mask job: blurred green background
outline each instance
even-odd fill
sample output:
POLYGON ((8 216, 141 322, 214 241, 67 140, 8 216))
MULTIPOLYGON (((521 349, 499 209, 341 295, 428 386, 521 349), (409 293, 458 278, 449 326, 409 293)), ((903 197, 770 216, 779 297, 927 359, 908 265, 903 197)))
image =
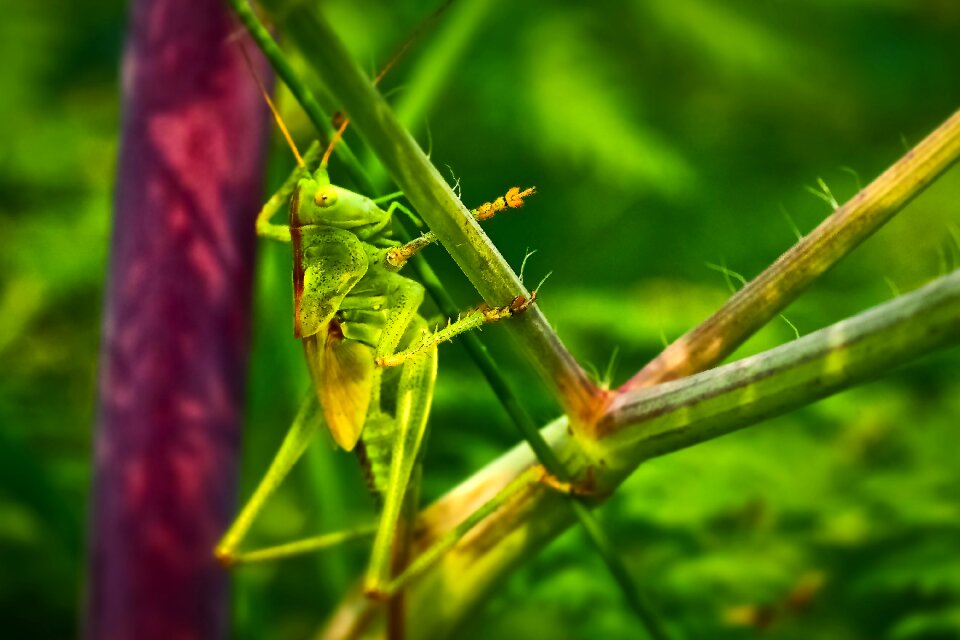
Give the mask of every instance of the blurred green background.
MULTIPOLYGON (((831 211, 811 190, 821 178, 839 202, 848 198, 960 106, 960 4, 954 0, 653 1, 523 2, 460 0, 383 84, 393 101, 414 114, 410 127, 473 207, 517 184, 539 187, 528 206, 487 224, 491 236, 516 269, 529 248, 528 283, 553 273, 541 292, 541 307, 580 361, 602 372, 616 350, 616 384, 722 303, 730 289, 717 264, 751 278, 831 211)), ((686 638, 960 638, 960 393, 956 353, 937 355, 876 383, 740 433, 644 465, 599 514, 661 616, 686 638)), ((75 636, 82 601, 85 525, 99 330, 118 130, 118 73, 126 6, 117 0, 73 3, 5 3, 0 29, 0 610, 4 637, 58 638, 75 636)), ((803 335, 960 267, 960 171, 954 168, 784 314, 803 335)), ((499 588, 465 637, 639 638, 637 624, 581 534, 571 530, 499 588)), ((262 245, 259 260, 242 495, 247 495, 275 449, 307 381, 299 347, 290 335, 289 257, 285 248, 262 245)), ((362 546, 339 552, 237 572, 234 615, 237 638, 303 638, 315 631, 365 560, 362 546)), ((436 497, 517 441, 511 426, 459 345, 444 346, 425 475, 426 500, 436 497)), ((372 508, 353 460, 322 443, 311 451, 256 532, 262 544, 367 520, 372 508)), ((336 0, 326 3, 329 16, 367 69, 381 64, 434 3, 336 0)), ((501 328, 483 334, 537 419, 545 422, 558 411, 501 328)), ((427 254, 464 308, 478 300, 440 248, 427 254)), ((789 323, 776 321, 746 345, 737 356, 782 344, 795 336, 789 323)), ((304 143, 310 130, 288 96, 280 95, 285 115, 304 143)), ((277 142, 268 178, 275 185, 290 167, 289 153, 277 142)))

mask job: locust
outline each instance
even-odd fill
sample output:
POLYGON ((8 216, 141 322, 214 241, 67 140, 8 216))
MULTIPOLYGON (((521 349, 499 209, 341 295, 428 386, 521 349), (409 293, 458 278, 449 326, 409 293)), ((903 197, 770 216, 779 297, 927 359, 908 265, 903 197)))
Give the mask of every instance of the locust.
MULTIPOLYGON (((292 251, 293 335, 301 341, 313 388, 264 477, 214 552, 223 565, 269 560, 325 547, 374 532, 374 541, 362 588, 373 598, 386 598, 397 592, 405 581, 394 574, 397 554, 402 557, 410 532, 409 522, 416 510, 419 470, 437 371, 437 345, 459 334, 522 312, 535 302, 536 294, 520 296, 500 307, 477 306, 433 332, 418 311, 426 291, 420 283, 400 273, 407 261, 438 238, 430 231, 405 244, 393 238, 392 217, 398 212, 414 216, 395 196, 374 199, 331 183, 327 167, 335 137, 316 170, 307 169, 319 153, 317 144, 302 159, 294 148, 300 166, 263 208, 257 219, 257 235, 290 244, 292 251), (383 507, 375 527, 325 535, 262 550, 240 551, 239 546, 263 507, 323 424, 338 448, 357 453, 365 471, 369 487, 383 507), (288 202, 288 224, 276 224, 271 221, 284 202, 288 202)), ((502 211, 522 206, 535 189, 514 187, 504 195, 471 211, 475 218, 483 221, 502 211)))

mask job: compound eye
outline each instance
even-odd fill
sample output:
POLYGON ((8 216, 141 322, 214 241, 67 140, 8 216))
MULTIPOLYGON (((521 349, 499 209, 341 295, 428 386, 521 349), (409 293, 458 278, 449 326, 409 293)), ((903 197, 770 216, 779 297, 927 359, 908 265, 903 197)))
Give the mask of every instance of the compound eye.
POLYGON ((317 205, 324 208, 332 206, 337 200, 337 194, 335 190, 331 188, 326 187, 318 190, 315 195, 314 200, 317 205))

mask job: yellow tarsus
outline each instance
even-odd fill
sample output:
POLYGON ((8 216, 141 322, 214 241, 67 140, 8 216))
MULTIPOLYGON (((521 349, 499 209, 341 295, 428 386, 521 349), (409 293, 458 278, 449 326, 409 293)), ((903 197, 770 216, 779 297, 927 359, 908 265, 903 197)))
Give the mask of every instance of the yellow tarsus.
POLYGON ((235 557, 231 551, 222 547, 217 547, 214 552, 214 557, 221 566, 225 568, 229 568, 235 564, 235 557))
POLYGON ((305 163, 294 142, 290 133, 282 119, 253 64, 242 42, 238 40, 237 44, 249 69, 257 84, 262 95, 287 143, 296 158, 299 167, 304 167, 305 163))
POLYGON ((497 213, 501 212, 509 208, 521 208, 524 204, 524 198, 536 194, 536 188, 532 187, 522 190, 518 187, 512 187, 505 195, 491 202, 484 203, 472 211, 473 214, 478 221, 486 220, 492 217, 497 213))
POLYGON ((516 314, 523 312, 536 301, 537 294, 535 289, 528 298, 524 295, 516 296, 511 303, 502 307, 490 307, 483 305, 478 309, 483 315, 486 323, 490 323, 511 317, 516 314))
POLYGON ((586 474, 582 480, 568 481, 562 480, 551 473, 542 465, 538 465, 537 470, 537 482, 553 490, 570 496, 588 498, 594 498, 605 497, 607 493, 598 491, 594 472, 592 467, 587 468, 586 474))

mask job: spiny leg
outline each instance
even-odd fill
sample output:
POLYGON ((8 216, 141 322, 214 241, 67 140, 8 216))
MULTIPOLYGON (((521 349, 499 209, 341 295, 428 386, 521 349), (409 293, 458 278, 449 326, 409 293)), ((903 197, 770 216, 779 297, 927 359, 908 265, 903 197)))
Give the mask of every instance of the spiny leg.
POLYGON ((280 560, 291 557, 319 551, 357 540, 372 537, 378 525, 371 523, 366 525, 340 531, 315 536, 287 543, 254 550, 235 553, 228 559, 218 557, 225 566, 233 566, 280 560))
POLYGON ((469 311, 459 317, 456 321, 450 322, 443 328, 429 335, 413 346, 403 351, 389 355, 381 355, 379 351, 376 361, 377 366, 390 367, 399 365, 426 349, 433 348, 437 345, 467 331, 478 328, 483 325, 501 320, 522 312, 536 301, 536 290, 528 297, 520 295, 509 304, 501 307, 491 307, 484 305, 469 311))
MULTIPOLYGON (((364 583, 364 591, 372 597, 380 597, 383 586, 389 582, 397 559, 403 564, 405 546, 409 541, 412 525, 400 523, 401 512, 406 512, 411 518, 416 510, 417 474, 435 382, 437 366, 436 350, 425 350, 420 357, 410 360, 402 367, 397 385, 393 424, 389 425, 393 433, 378 433, 372 430, 362 436, 369 455, 371 446, 377 446, 379 451, 390 448, 390 459, 386 482, 379 489, 383 497, 383 506, 380 523, 375 539, 364 583)), ((416 317, 410 323, 409 340, 415 340, 427 332, 423 318, 416 317)))
POLYGON ((375 357, 377 361, 397 349, 409 327, 417 316, 417 311, 424 298, 425 291, 419 283, 394 273, 386 273, 385 276, 391 308, 391 313, 384 324, 381 335, 375 351, 375 357))
POLYGON ((223 565, 234 565, 243 554, 238 554, 237 550, 260 511, 282 482, 296 462, 302 455, 323 423, 321 414, 315 394, 310 393, 301 405, 291 426, 269 468, 249 500, 215 549, 215 556, 223 565))
POLYGON ((305 451, 317 432, 323 428, 323 419, 315 394, 311 392, 302 404, 278 452, 257 488, 216 548, 215 557, 225 566, 231 566, 276 560, 317 551, 355 540, 372 536, 376 530, 376 526, 371 524, 337 532, 323 534, 291 542, 255 550, 241 552, 237 550, 257 517, 273 494, 305 451))
MULTIPOLYGON (((518 187, 513 187, 504 195, 491 202, 487 202, 472 210, 471 213, 476 220, 482 222, 509 208, 519 208, 523 206, 525 198, 536 193, 536 188, 532 187, 522 190, 518 187)), ((434 232, 430 231, 406 244, 388 250, 385 259, 388 265, 397 269, 401 268, 415 254, 438 239, 434 232)), ((392 203, 389 210, 396 208, 409 212, 406 208, 398 203, 392 203)))
POLYGON ((319 142, 315 141, 309 148, 303 158, 305 166, 295 168, 274 194, 268 199, 256 217, 256 230, 258 235, 279 241, 288 243, 291 241, 289 227, 285 225, 278 225, 270 222, 271 218, 282 208, 289 203, 289 198, 296 186, 298 180, 309 174, 309 168, 314 166, 319 159, 321 150, 319 142))

